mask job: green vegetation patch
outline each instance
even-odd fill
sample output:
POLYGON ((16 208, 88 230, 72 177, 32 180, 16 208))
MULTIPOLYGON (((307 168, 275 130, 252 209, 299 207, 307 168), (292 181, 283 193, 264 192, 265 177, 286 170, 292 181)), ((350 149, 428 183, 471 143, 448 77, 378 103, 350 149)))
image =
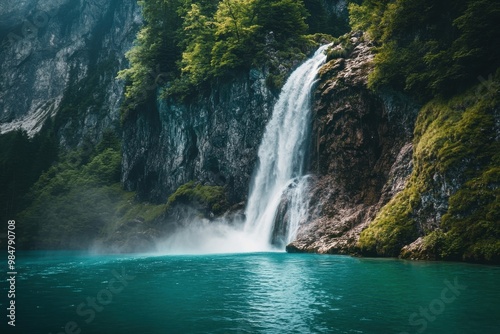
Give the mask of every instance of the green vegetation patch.
POLYGON ((345 21, 327 12, 323 4, 314 0, 303 1, 298 0, 150 0, 140 2, 145 22, 136 39, 135 46, 126 54, 131 66, 120 72, 118 77, 126 81, 126 101, 123 107, 124 120, 129 113, 156 95, 157 91, 161 89, 163 98, 174 96, 180 99, 184 99, 192 94, 208 87, 219 79, 230 78, 240 71, 246 71, 251 68, 268 68, 271 74, 268 83, 271 88, 280 89, 284 81, 283 66, 293 67, 296 61, 300 61, 307 57, 311 39, 307 37, 307 33, 328 33, 347 32, 345 21), (311 30, 305 20, 309 19, 313 24, 311 30), (312 19, 308 9, 317 17, 312 19))
POLYGON ((354 49, 354 45, 351 41, 351 34, 347 34, 333 39, 332 43, 334 44, 330 47, 327 53, 327 58, 326 63, 333 59, 344 58, 348 57, 354 49))
POLYGON ((59 149, 58 140, 50 125, 44 127, 40 132, 30 139, 26 132, 22 130, 13 131, 0 135, 0 202, 2 206, 0 213, 0 220, 5 221, 13 219, 19 211, 23 209, 29 204, 26 199, 25 195, 37 180, 43 172, 47 170, 58 157, 59 149))
POLYGON ((387 205, 383 207, 369 227, 362 232, 359 239, 358 246, 363 254, 369 255, 390 256, 398 256, 402 247, 418 238, 418 233, 415 222, 412 218, 412 212, 417 205, 419 200, 417 187, 411 183, 399 194, 392 199, 387 205))
POLYGON ((191 181, 181 186, 168 198, 167 205, 170 206, 176 203, 197 203, 207 207, 207 209, 215 214, 221 214, 228 208, 228 204, 226 194, 224 187, 216 186, 202 185, 193 181, 191 181))
MULTIPOLYGON (((120 236, 126 235, 132 226, 138 226, 141 231, 159 231, 168 211, 176 203, 184 203, 188 205, 201 205, 205 213, 222 214, 228 206, 224 187, 203 185, 191 182, 179 187, 175 193, 170 196, 167 203, 156 204, 138 201, 135 192, 125 191, 120 183, 121 160, 120 141, 113 132, 107 130, 98 146, 83 145, 78 149, 61 153, 58 162, 46 170, 33 185, 25 198, 27 206, 18 216, 19 240, 21 248, 56 249, 74 249, 89 248, 95 240, 113 240, 115 235, 120 241, 120 236)), ((12 134, 14 140, 17 136, 21 136, 21 142, 28 141, 22 134, 12 134)))
POLYGON ((500 17, 500 2, 485 0, 447 0, 443 1, 419 0, 392 1, 387 0, 364 0, 362 5, 350 4, 350 22, 353 29, 367 31, 369 36, 378 46, 375 61, 375 71, 369 76, 369 83, 372 88, 389 87, 399 91, 405 91, 424 102, 437 95, 447 97, 460 93, 477 82, 478 75, 486 76, 494 72, 500 65, 500 31, 497 27, 500 17))
POLYGON ((112 132, 106 132, 100 144, 90 153, 85 147, 62 154, 58 163, 51 167, 41 175, 29 192, 27 198, 30 205, 19 214, 20 243, 22 248, 86 248, 98 237, 107 235, 129 221, 138 219, 146 223, 152 223, 166 211, 166 205, 154 205, 135 201, 135 193, 123 191, 120 183, 121 155, 119 147, 119 141, 112 132))

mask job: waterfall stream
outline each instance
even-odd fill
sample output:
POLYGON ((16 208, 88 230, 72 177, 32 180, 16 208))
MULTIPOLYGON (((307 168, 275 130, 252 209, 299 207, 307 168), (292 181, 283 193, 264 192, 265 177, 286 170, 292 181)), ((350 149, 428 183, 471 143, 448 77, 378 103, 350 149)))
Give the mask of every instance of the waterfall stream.
POLYGON ((272 118, 267 125, 258 153, 258 165, 251 184, 249 199, 245 213, 246 215, 245 232, 264 247, 272 244, 281 247, 293 240, 300 221, 305 217, 307 210, 307 204, 302 196, 307 185, 307 178, 304 173, 311 119, 311 92, 315 82, 318 70, 324 63, 326 59, 325 51, 329 45, 324 45, 317 50, 313 57, 308 60, 295 70, 288 79, 273 110, 272 118), (279 227, 275 224, 280 203, 284 208, 287 218, 286 226, 279 227), (282 234, 274 232, 277 227, 282 234))
POLYGON ((324 45, 317 50, 313 57, 305 62, 293 72, 285 84, 266 127, 258 152, 258 161, 250 187, 244 222, 228 221, 224 219, 214 222, 203 221, 191 222, 184 228, 179 230, 158 245, 159 251, 167 253, 221 253, 267 251, 279 249, 283 250, 285 245, 293 241, 300 223, 307 217, 308 201, 303 197, 307 189, 308 177, 304 175, 311 127, 311 95, 319 69, 326 61, 325 51, 330 45, 324 45))

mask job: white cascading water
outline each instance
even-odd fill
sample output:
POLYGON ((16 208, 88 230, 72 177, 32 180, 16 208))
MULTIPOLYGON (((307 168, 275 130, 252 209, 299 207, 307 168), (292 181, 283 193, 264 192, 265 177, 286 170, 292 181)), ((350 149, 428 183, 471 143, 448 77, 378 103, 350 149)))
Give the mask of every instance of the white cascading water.
POLYGON ((307 61, 294 71, 287 81, 274 108, 272 117, 267 126, 258 153, 258 166, 251 187, 246 213, 246 221, 244 231, 250 235, 252 239, 262 244, 263 249, 270 246, 276 214, 285 191, 288 198, 288 227, 283 241, 287 243, 291 242, 295 236, 299 223, 304 217, 307 210, 306 201, 302 198, 307 182, 307 178, 303 176, 307 147, 308 132, 310 128, 311 94, 319 68, 325 63, 326 58, 325 51, 330 45, 324 45, 318 49, 312 58, 307 61))
POLYGON ((310 127, 311 93, 319 69, 324 63, 326 59, 325 51, 330 45, 324 45, 318 49, 312 58, 308 60, 293 72, 287 81, 273 110, 273 114, 265 130, 258 154, 258 165, 251 184, 249 199, 245 213, 246 218, 244 223, 222 219, 215 222, 201 221, 191 221, 157 246, 160 253, 179 254, 198 254, 267 251, 281 247, 293 241, 300 223, 307 215, 307 201, 303 198, 307 185, 307 176, 304 176, 304 171, 310 127), (278 235, 274 236, 276 213, 285 200, 286 227, 282 226, 276 229, 278 235))

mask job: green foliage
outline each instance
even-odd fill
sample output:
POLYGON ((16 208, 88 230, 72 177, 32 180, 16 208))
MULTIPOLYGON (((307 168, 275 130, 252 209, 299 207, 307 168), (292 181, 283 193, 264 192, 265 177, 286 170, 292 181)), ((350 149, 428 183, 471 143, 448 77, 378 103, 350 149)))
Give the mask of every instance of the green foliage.
POLYGON ((130 112, 148 103, 156 94, 157 90, 161 88, 161 97, 175 96, 182 99, 205 87, 219 78, 231 76, 236 72, 254 67, 269 67, 271 74, 268 82, 271 88, 280 89, 286 76, 274 56, 277 52, 283 57, 281 61, 293 67, 297 61, 303 60, 309 52, 310 41, 304 34, 321 32, 338 36, 349 31, 345 21, 329 12, 320 0, 140 0, 145 24, 137 36, 135 46, 126 54, 131 66, 119 72, 118 77, 126 81, 126 101, 123 106, 122 119, 126 119, 130 112))
POLYGON ((168 80, 178 75, 178 69, 176 64, 182 52, 179 43, 177 31, 182 25, 182 20, 177 10, 184 4, 184 0, 142 0, 138 2, 141 6, 143 17, 146 23, 138 33, 134 47, 125 55, 130 63, 130 67, 118 73, 118 78, 125 80, 127 84, 125 93, 126 99, 124 106, 124 117, 132 110, 144 103, 155 94, 157 89, 168 80))
POLYGON ((114 224, 108 224, 106 228, 111 231, 115 230, 116 228, 125 223, 133 220, 138 219, 147 224, 154 223, 165 214, 168 208, 167 204, 155 204, 144 202, 140 202, 135 199, 136 195, 134 192, 126 192, 122 190, 119 184, 115 184, 116 192, 120 194, 120 200, 117 204, 115 213, 114 224))
POLYGON ((4 221, 15 218, 17 213, 25 207, 26 203, 25 195, 43 172, 48 169, 57 158, 58 154, 58 141, 50 126, 46 126, 36 135, 32 138, 28 137, 27 133, 21 130, 6 133, 0 135, 0 203, 2 203, 2 208, 0 212, 0 218, 4 221))
POLYGON ((327 62, 328 62, 333 59, 341 58, 345 58, 350 55, 353 49, 354 48, 352 43, 348 34, 347 34, 333 40, 333 47, 329 48, 328 52, 327 53, 327 62))
POLYGON ((403 246, 415 240, 418 235, 414 220, 412 219, 411 214, 419 201, 417 185, 411 184, 391 200, 387 205, 383 207, 369 227, 361 233, 358 245, 362 253, 369 255, 390 256, 398 256, 403 246))
POLYGON ((460 92, 476 83, 478 77, 494 73, 500 65, 500 50, 497 46, 500 42, 500 32, 497 28, 497 24, 500 19, 500 2, 485 0, 461 0, 457 1, 409 0, 389 1, 365 0, 362 5, 350 4, 350 22, 353 29, 367 31, 369 37, 379 44, 375 61, 375 71, 370 75, 369 83, 372 88, 388 87, 406 91, 424 102, 437 95, 448 97, 460 92))
POLYGON ((298 42, 300 38, 307 30, 307 26, 304 21, 307 13, 301 1, 291 0, 276 0, 272 1, 254 0, 223 0, 218 3, 217 10, 212 14, 203 11, 201 7, 194 2, 184 16, 183 31, 183 42, 185 46, 181 63, 181 77, 166 91, 167 95, 189 91, 189 86, 199 86, 212 79, 229 75, 235 70, 247 69, 251 66, 257 66, 266 59, 267 55, 262 52, 266 37, 272 32, 278 51, 293 48, 293 41, 298 42))
POLYGON ((436 99, 427 104, 420 112, 415 129, 414 160, 413 172, 404 190, 383 208, 369 227, 360 234, 359 247, 366 253, 397 256, 402 246, 415 240, 417 236, 416 225, 417 211, 422 208, 421 196, 431 194, 436 191, 435 178, 440 176, 450 184, 456 183, 459 189, 448 198, 448 212, 441 219, 441 230, 434 231, 420 231, 427 234, 424 240, 425 251, 433 253, 435 258, 487 262, 498 262, 500 258, 500 142, 497 137, 500 100, 497 93, 500 88, 500 72, 496 77, 455 98, 445 101, 436 99))
POLYGON ((96 180, 96 184, 105 184, 111 181, 119 181, 120 176, 120 172, 121 156, 120 152, 110 148, 105 150, 94 158, 91 162, 84 167, 83 173, 89 177, 89 180, 96 180))
POLYGON ((154 204, 135 201, 135 193, 124 191, 120 184, 121 153, 119 149, 120 143, 113 133, 106 131, 101 142, 91 151, 84 145, 79 149, 67 152, 61 156, 60 161, 42 174, 29 193, 31 203, 19 216, 20 248, 85 248, 98 238, 105 239, 130 222, 136 220, 153 227, 174 203, 185 202, 189 204, 197 203, 216 215, 227 209, 227 202, 224 187, 204 186, 191 182, 182 186, 169 198, 168 203, 154 204))
POLYGON ((305 43, 304 35, 309 30, 305 20, 309 15, 302 0, 203 0, 145 0, 140 2, 146 23, 138 34, 135 45, 127 54, 130 64, 129 68, 119 72, 118 77, 127 81, 124 117, 154 96, 158 88, 163 88, 162 97, 175 95, 182 98, 218 78, 232 75, 234 71, 247 70, 253 66, 262 66, 269 57, 264 50, 265 45, 270 43, 277 52, 293 50, 305 43))
POLYGON ((219 186, 212 186, 197 184, 193 181, 191 181, 179 187, 168 199, 167 205, 170 206, 176 203, 197 203, 207 207, 207 209, 215 214, 219 214, 224 212, 228 206, 225 189, 219 186))
POLYGON ((120 142, 114 133, 110 131, 105 131, 103 138, 96 148, 83 145, 79 149, 67 152, 60 157, 59 162, 51 167, 41 175, 28 193, 27 199, 29 204, 19 215, 20 247, 27 248, 76 248, 87 247, 89 242, 97 237, 103 230, 122 223, 133 215, 144 216, 150 219, 159 215, 158 211, 164 210, 166 205, 158 206, 135 203, 132 199, 134 194, 123 191, 119 183, 120 178, 121 156, 119 148, 120 142))
POLYGON ((348 5, 349 13, 349 22, 353 31, 365 31, 371 39, 376 39, 380 38, 380 30, 382 29, 381 24, 384 12, 391 0, 364 0, 361 6, 359 3, 351 3, 348 5))
POLYGON ((446 243, 440 249, 442 258, 459 259, 480 262, 500 262, 500 187, 500 168, 498 163, 500 146, 497 141, 495 147, 497 151, 493 158, 496 162, 489 164, 480 171, 478 176, 469 180, 459 191, 450 198, 448 213, 442 218, 442 226, 446 230, 445 239, 446 243))
POLYGON ((214 34, 215 32, 215 23, 202 13, 200 6, 196 4, 192 4, 190 9, 186 14, 184 18, 183 28, 185 36, 183 43, 187 46, 182 54, 182 66, 181 71, 187 78, 190 84, 196 84, 207 80, 211 74, 211 60, 210 56, 215 40, 214 34))
POLYGON ((423 252, 427 253, 431 259, 441 259, 442 255, 440 251, 446 242, 446 235, 441 229, 437 229, 426 235, 423 241, 423 252))
MULTIPOLYGON (((131 222, 137 220, 147 228, 154 228, 174 203, 185 202, 189 204, 196 203, 208 211, 215 214, 223 213, 228 207, 224 187, 204 186, 192 182, 180 187, 169 199, 168 203, 153 204, 136 201, 136 193, 124 191, 120 183, 121 156, 119 140, 113 132, 105 131, 101 141, 96 147, 85 141, 80 148, 66 152, 59 157, 59 162, 50 167, 41 175, 28 192, 26 208, 15 217, 9 215, 8 219, 16 218, 20 235, 18 239, 20 248, 60 249, 87 248, 98 238, 105 240, 131 222)), ((8 147, 24 152, 23 147, 29 148, 30 141, 24 132, 8 134, 8 147)), ((30 149, 26 154, 31 156, 34 150, 30 149)), ((34 164, 25 164, 26 167, 34 164)))
POLYGON ((30 206, 20 214, 22 236, 21 241, 25 247, 33 246, 35 239, 45 247, 58 247, 62 244, 71 245, 70 237, 79 237, 83 240, 97 234, 100 228, 110 216, 109 198, 113 196, 108 187, 119 181, 121 158, 119 151, 101 146, 101 151, 95 152, 87 163, 87 153, 85 149, 65 154, 59 163, 48 169, 39 179, 32 188, 28 196, 32 199, 30 206))
POLYGON ((216 74, 224 75, 230 70, 241 67, 245 61, 252 59, 256 34, 261 27, 257 22, 255 6, 256 0, 222 0, 214 17, 215 31, 215 35, 216 39, 211 52, 211 64, 216 74))

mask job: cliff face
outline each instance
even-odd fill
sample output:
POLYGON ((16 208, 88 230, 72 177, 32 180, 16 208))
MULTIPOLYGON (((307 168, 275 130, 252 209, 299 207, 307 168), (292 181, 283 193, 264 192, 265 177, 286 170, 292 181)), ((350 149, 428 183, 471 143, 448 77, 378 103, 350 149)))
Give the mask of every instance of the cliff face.
MULTIPOLYGON (((210 88, 205 91, 193 92, 188 100, 181 102, 173 99, 163 100, 143 106, 128 116, 124 124, 123 169, 122 180, 126 189, 136 191, 141 199, 161 203, 180 186, 192 180, 205 184, 225 186, 231 204, 238 203, 246 199, 250 181, 257 157, 257 153, 264 129, 278 95, 275 84, 270 84, 269 64, 247 72, 233 73, 233 77, 229 80, 212 83, 210 88)), ((296 60, 287 59, 272 47, 272 33, 266 41, 265 52, 272 67, 276 67, 279 73, 273 77, 286 78, 293 67, 299 65, 296 60)), ((347 0, 317 1, 317 10, 322 13, 324 21, 336 17, 347 26, 347 0)))
POLYGON ((310 191, 310 204, 309 221, 299 229, 297 240, 287 246, 289 252, 350 253, 354 251, 361 232, 373 219, 382 206, 403 189, 406 181, 412 170, 412 137, 413 125, 418 109, 404 97, 389 93, 385 94, 375 93, 367 89, 367 77, 372 68, 371 62, 373 58, 370 44, 352 36, 353 51, 348 57, 330 60, 320 71, 320 81, 315 95, 311 164, 311 172, 314 176, 310 191))
POLYGON ((45 120, 52 116, 56 124, 61 143, 70 146, 79 145, 85 136, 97 140, 106 128, 116 127, 119 117, 119 108, 123 93, 123 84, 115 79, 117 71, 125 66, 124 54, 131 46, 141 19, 139 10, 135 1, 121 0, 80 0, 18 1, 6 0, 0 6, 0 30, 2 38, 2 50, 0 54, 0 111, 0 133, 22 128, 32 135, 40 130, 45 120))
POLYGON ((141 198, 152 201, 163 202, 180 186, 192 180, 214 185, 222 185, 226 187, 230 201, 234 203, 244 200, 247 194, 249 181, 255 164, 257 152, 265 125, 269 117, 276 98, 266 85, 264 72, 253 70, 246 74, 242 74, 230 82, 218 84, 205 94, 199 94, 189 102, 162 101, 129 117, 124 126, 123 167, 123 182, 128 190, 136 190, 141 198))
MULTIPOLYGON (((372 69, 372 52, 369 44, 352 36, 350 40, 353 52, 347 51, 347 58, 333 59, 321 69, 319 85, 315 97, 311 162, 311 172, 314 176, 311 185, 309 219, 300 228, 296 240, 286 247, 289 252, 306 252, 356 254, 375 256, 396 256, 414 259, 439 259, 494 263, 500 262, 499 188, 500 172, 498 164, 500 158, 499 103, 499 72, 469 90, 451 97, 433 99, 422 107, 414 105, 405 97, 393 92, 373 92, 367 88, 367 75, 372 69)), ((331 55, 342 55, 343 44, 331 55)))
POLYGON ((405 189, 386 206, 382 209, 371 225, 360 235, 360 245, 363 253, 419 259, 440 259, 495 263, 500 262, 500 221, 499 217, 500 183, 500 149, 499 132, 500 106, 499 95, 500 87, 499 72, 487 81, 449 99, 435 99, 426 104, 420 111, 415 125, 414 156, 414 169, 405 189))

